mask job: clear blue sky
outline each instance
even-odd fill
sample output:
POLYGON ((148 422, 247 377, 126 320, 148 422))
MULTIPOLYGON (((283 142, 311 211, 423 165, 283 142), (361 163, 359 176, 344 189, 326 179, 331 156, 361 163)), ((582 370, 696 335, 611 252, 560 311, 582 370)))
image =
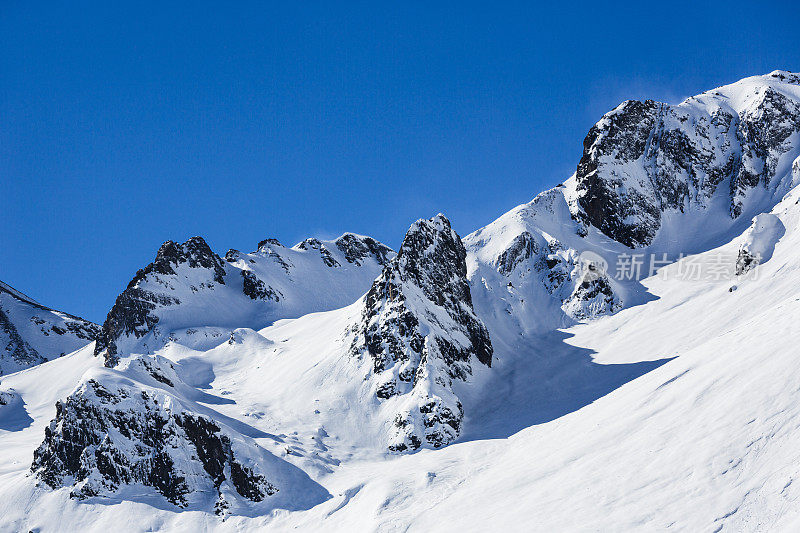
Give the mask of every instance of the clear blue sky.
POLYGON ((744 1, 643 3, 557 2, 454 4, 433 8, 423 3, 364 4, 241 2, 234 8, 218 2, 197 2, 176 7, 167 2, 30 2, 3 0, 0 17, 0 278, 48 305, 100 321, 137 269, 150 262, 161 242, 203 235, 220 254, 231 247, 251 252, 259 240, 273 235, 289 245, 308 236, 333 237, 347 230, 369 234, 396 248, 411 221, 444 211, 463 235, 571 175, 580 157, 582 137, 600 116, 626 98, 653 98, 672 102, 724 83, 777 69, 800 70, 800 8, 797 3, 744 1))

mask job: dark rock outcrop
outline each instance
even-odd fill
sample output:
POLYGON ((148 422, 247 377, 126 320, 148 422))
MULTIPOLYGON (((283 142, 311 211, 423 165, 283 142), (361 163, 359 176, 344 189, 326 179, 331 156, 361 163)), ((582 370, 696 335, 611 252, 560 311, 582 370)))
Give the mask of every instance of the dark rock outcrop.
POLYGON ((231 328, 243 327, 260 328, 280 318, 294 318, 308 313, 338 308, 353 302, 366 290, 380 271, 380 267, 392 254, 391 250, 371 238, 346 234, 336 242, 306 239, 290 250, 273 238, 260 241, 258 250, 250 254, 230 249, 222 260, 201 237, 194 237, 181 244, 168 241, 161 246, 153 262, 139 271, 116 300, 105 321, 94 352, 104 357, 106 366, 114 367, 123 356, 133 353, 152 353, 170 341, 180 342, 180 330, 207 326, 231 328))
POLYGON ((241 275, 243 279, 243 293, 254 300, 267 300, 280 301, 280 297, 279 293, 267 285, 252 272, 248 270, 242 270, 241 275))
POLYGON ((335 242, 336 246, 342 251, 347 261, 356 265, 361 266, 363 260, 370 256, 374 257, 380 265, 385 265, 392 253, 391 249, 381 243, 370 237, 359 236, 351 233, 347 233, 339 237, 335 242))
POLYGON ((184 508, 194 505, 206 505, 210 497, 214 499, 217 511, 227 509, 231 492, 227 487, 246 500, 258 502, 279 490, 252 467, 252 461, 243 464, 238 455, 251 451, 235 449, 231 438, 213 419, 181 409, 177 399, 124 382, 106 386, 91 378, 65 400, 56 403, 56 417, 45 430, 44 442, 35 450, 31 470, 40 481, 52 488, 71 486, 70 496, 77 499, 114 496, 124 485, 139 484, 152 488, 174 505, 184 508))
POLYGON ((354 326, 353 354, 368 356, 371 363, 375 395, 385 400, 399 395, 404 401, 394 417, 389 449, 396 451, 414 450, 424 445, 440 448, 458 437, 463 417, 463 406, 451 389, 453 380, 466 381, 472 373, 472 364, 491 365, 493 349, 486 328, 474 313, 470 291, 466 276, 466 252, 460 239, 442 214, 432 219, 417 221, 409 230, 396 257, 388 263, 365 297, 361 320, 354 326))
POLYGON ((329 267, 339 267, 340 263, 334 258, 324 243, 315 238, 308 238, 297 245, 297 249, 306 251, 311 250, 318 250, 324 264, 329 267))
MULTIPOLYGON (((704 208, 720 185, 727 180, 731 218, 737 218, 743 213, 749 192, 757 187, 767 188, 774 177, 780 157, 791 148, 788 142, 791 136, 800 130, 800 104, 771 86, 771 77, 764 77, 745 104, 735 109, 728 104, 726 97, 717 93, 693 97, 676 106, 650 101, 627 101, 601 119, 589 132, 584 141, 583 154, 576 171, 578 196, 575 217, 594 226, 611 238, 633 248, 650 244, 661 226, 661 214, 668 210, 683 211, 692 206, 704 208)), ((796 76, 785 72, 781 81, 793 83, 796 76)))
POLYGON ((125 290, 118 296, 103 325, 95 347, 95 354, 104 354, 106 366, 114 366, 118 360, 118 351, 117 342, 122 337, 141 338, 151 331, 160 321, 155 309, 178 305, 182 302, 178 297, 170 293, 170 277, 177 276, 179 267, 206 271, 205 279, 197 285, 189 285, 192 292, 214 288, 215 284, 225 285, 226 264, 218 255, 213 252, 202 237, 192 237, 181 245, 169 240, 161 246, 153 262, 138 271, 125 290))

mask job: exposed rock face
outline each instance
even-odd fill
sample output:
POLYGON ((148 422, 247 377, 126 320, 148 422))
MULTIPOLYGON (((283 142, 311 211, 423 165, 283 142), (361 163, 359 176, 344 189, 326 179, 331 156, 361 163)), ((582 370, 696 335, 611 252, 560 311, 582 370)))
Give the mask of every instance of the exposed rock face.
POLYGON ((280 301, 280 295, 273 289, 265 284, 262 280, 258 279, 252 271, 242 270, 241 275, 243 279, 243 292, 253 300, 269 300, 280 301))
POLYGON ((610 237, 630 247, 638 247, 650 244, 661 226, 662 213, 671 210, 681 212, 693 207, 706 208, 719 187, 730 205, 730 216, 736 218, 742 214, 751 192, 757 188, 769 188, 784 154, 799 149, 791 139, 800 129, 800 103, 780 89, 788 84, 797 85, 797 75, 777 72, 771 75, 753 78, 689 99, 676 106, 650 101, 627 101, 603 117, 590 131, 584 141, 584 151, 576 172, 578 200, 573 207, 575 217, 591 224, 610 237))
POLYGON ((104 354, 107 366, 114 366, 118 360, 118 342, 124 338, 141 338, 151 332, 160 321, 159 309, 180 305, 181 301, 176 283, 187 285, 189 294, 201 291, 214 290, 216 286, 225 284, 226 264, 207 244, 201 237, 194 237, 181 244, 169 240, 161 246, 154 261, 139 271, 116 300, 105 321, 95 347, 95 354, 104 354))
POLYGON ((592 318, 617 311, 624 305, 614 282, 607 273, 608 266, 603 258, 592 252, 591 239, 586 239, 586 227, 572 216, 562 185, 539 194, 532 202, 516 208, 488 226, 464 238, 470 266, 469 277, 474 297, 483 296, 477 300, 480 316, 501 317, 517 324, 511 329, 516 331, 535 332, 565 325, 576 320, 592 318))
POLYGON ((562 308, 569 316, 579 319, 590 318, 613 313, 621 308, 621 302, 615 293, 607 276, 602 273, 595 274, 587 271, 579 277, 571 294, 563 301, 562 308))
POLYGON ((51 309, 36 302, 0 281, 0 375, 28 368, 74 351, 90 343, 98 336, 100 329, 97 325, 81 318, 51 309))
POLYGON ((749 251, 747 249, 741 248, 738 253, 735 272, 737 276, 746 274, 752 270, 760 264, 762 259, 760 256, 753 254, 749 251))
POLYGON ((152 263, 139 272, 132 283, 144 277, 150 272, 154 272, 165 275, 173 275, 177 274, 175 267, 185 263, 191 268, 201 268, 213 270, 213 281, 224 285, 225 265, 221 258, 213 252, 202 237, 193 237, 182 244, 177 244, 172 241, 165 242, 158 251, 156 258, 152 263))
POLYGON ((584 254, 580 254, 577 250, 565 248, 558 239, 523 232, 514 241, 510 247, 500 254, 496 261, 497 270, 507 278, 512 289, 522 285, 522 280, 533 275, 538 276, 542 285, 551 296, 560 301, 562 310, 569 316, 576 319, 592 318, 617 311, 623 304, 614 291, 610 280, 605 270, 597 270, 584 254), (526 243, 521 254, 520 243, 526 243), (513 257, 513 266, 508 260, 513 257))
MULTIPOLYGON (((3 359, 10 360, 19 368, 24 368, 36 365, 46 361, 47 359, 34 350, 19 334, 13 323, 4 311, 0 308, 0 330, 6 342, 4 348, 3 359)), ((0 375, 3 373, 0 367, 0 375)))
POLYGON ((11 390, 0 390, 0 407, 9 405, 18 398, 18 396, 15 391, 11 390))
MULTIPOLYGON (((625 102, 614 111, 608 114, 591 129, 584 140, 584 151, 576 173, 578 188, 582 193, 578 200, 587 221, 611 237, 630 246, 644 244, 650 241, 658 228, 661 207, 656 205, 658 198, 633 188, 623 196, 615 191, 623 186, 624 177, 610 172, 604 176, 605 166, 623 165, 638 161, 644 155, 651 132, 664 106, 649 100, 645 102, 631 101, 625 102), (631 216, 638 219, 636 224, 626 222, 631 216)), ((677 201, 678 194, 672 197, 673 201, 677 201)))
POLYGON ((391 402, 395 409, 389 448, 395 451, 414 450, 424 445, 438 447, 448 444, 458 437, 463 417, 463 407, 451 388, 454 380, 466 381, 472 373, 473 364, 491 365, 493 349, 486 329, 474 313, 469 285, 466 278, 465 248, 443 214, 432 219, 417 221, 409 230, 396 257, 388 263, 365 297, 361 320, 356 326, 352 348, 353 354, 369 356, 371 362, 373 390, 379 399, 391 402))
MULTIPOLYGON (((56 417, 45 430, 45 439, 35 452, 31 469, 40 480, 52 488, 71 487, 71 497, 78 499, 115 496, 126 485, 139 484, 152 488, 178 507, 206 508, 213 502, 216 512, 223 512, 236 497, 258 503, 279 491, 258 468, 256 457, 266 452, 240 436, 233 436, 212 419, 184 409, 179 397, 162 389, 139 386, 135 381, 114 379, 113 375, 104 379, 105 385, 95 378, 86 381, 64 401, 56 402, 56 417)), ((137 370, 170 387, 179 379, 166 361, 142 359, 134 361, 137 370)))
POLYGON ((347 233, 339 237, 335 242, 336 246, 342 251, 347 262, 361 266, 363 261, 369 257, 373 257, 381 265, 385 265, 387 261, 391 258, 393 252, 390 248, 371 238, 357 235, 351 233, 347 233))
POLYGON ((315 238, 309 238, 297 245, 298 250, 317 250, 322 258, 325 265, 329 267, 336 267, 340 266, 340 263, 334 259, 329 250, 324 243, 315 238))
POLYGON ((531 233, 524 231, 515 237, 509 246, 497 257, 496 264, 498 272, 504 275, 509 275, 519 265, 523 262, 540 253, 540 248, 531 233))

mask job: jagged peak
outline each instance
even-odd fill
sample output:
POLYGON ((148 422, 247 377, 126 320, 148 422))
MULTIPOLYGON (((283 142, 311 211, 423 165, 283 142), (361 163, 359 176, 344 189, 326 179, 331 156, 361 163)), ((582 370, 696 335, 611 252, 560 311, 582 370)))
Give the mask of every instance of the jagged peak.
POLYGON ((609 124, 609 118, 615 115, 633 112, 640 113, 645 110, 654 111, 660 108, 678 110, 695 106, 724 108, 739 114, 758 106, 763 102, 765 94, 776 93, 796 99, 800 97, 796 86, 800 84, 800 74, 785 70, 775 70, 767 74, 746 77, 726 85, 719 86, 688 97, 679 103, 671 103, 650 99, 628 99, 623 101, 613 109, 603 115, 595 125, 599 127, 609 124))
POLYGON ((224 284, 225 269, 223 260, 214 252, 203 238, 199 236, 194 236, 182 243, 177 243, 171 240, 165 241, 160 247, 153 262, 143 269, 139 270, 127 287, 132 288, 149 274, 153 272, 164 275, 172 275, 176 274, 174 267, 186 263, 191 268, 204 268, 213 269, 215 273, 214 278, 216 282, 224 284))
POLYGON ((459 249, 460 238, 452 228, 449 221, 445 215, 440 213, 429 219, 420 219, 413 223, 407 232, 398 251, 398 259, 416 258, 421 257, 431 252, 430 247, 438 242, 443 242, 449 244, 453 244, 456 249, 459 249))
MULTIPOLYGON (((452 228, 448 219, 441 213, 430 219, 421 219, 412 224, 404 238, 395 261, 397 271, 403 280, 410 279, 423 290, 427 298, 438 305, 443 305, 442 297, 446 293, 439 291, 432 291, 430 287, 441 287, 466 277, 466 251, 460 237, 452 228)), ((453 299, 462 301, 471 307, 472 301, 467 284, 454 283, 451 291, 446 291, 453 299)))
POLYGON ((279 247, 283 248, 285 246, 276 238, 266 238, 258 243, 257 251, 262 252, 268 251, 271 246, 279 247))
POLYGON ((393 253, 392 249, 376 240, 370 237, 349 232, 346 232, 336 239, 334 243, 344 255, 346 260, 350 263, 360 264, 360 260, 370 255, 374 257, 379 264, 383 265, 388 261, 393 253))
POLYGON ((291 247, 296 250, 301 250, 316 249, 323 245, 323 243, 320 239, 313 237, 309 237, 299 242, 295 246, 291 247))
POLYGON ((396 451, 414 450, 425 444, 436 447, 448 444, 459 435, 464 409, 451 388, 453 380, 466 381, 471 374, 474 359, 487 366, 491 366, 493 350, 486 328, 474 312, 466 271, 466 249, 444 214, 432 218, 419 220, 411 225, 395 258, 388 262, 383 271, 364 298, 360 319, 353 329, 355 333, 351 349, 355 355, 368 355, 374 377, 370 382, 374 394, 383 400, 402 395, 405 399, 393 417, 388 449, 396 451))
POLYGON ((411 226, 407 234, 417 231, 423 227, 429 226, 438 231, 449 233, 451 237, 457 237, 451 227, 449 219, 442 213, 440 213, 429 219, 419 219, 411 226))
POLYGON ((800 93, 795 74, 779 71, 767 75, 755 76, 699 94, 677 105, 662 104, 649 100, 629 100, 603 116, 590 130, 584 140, 584 150, 576 171, 577 195, 571 207, 574 216, 583 223, 592 225, 613 239, 632 248, 649 245, 654 241, 661 226, 661 214, 670 211, 684 213, 689 209, 707 210, 713 197, 726 193, 729 197, 728 210, 732 220, 744 213, 767 209, 763 194, 751 191, 777 186, 786 173, 785 165, 780 163, 785 153, 793 157, 798 148, 791 136, 800 129, 800 93))

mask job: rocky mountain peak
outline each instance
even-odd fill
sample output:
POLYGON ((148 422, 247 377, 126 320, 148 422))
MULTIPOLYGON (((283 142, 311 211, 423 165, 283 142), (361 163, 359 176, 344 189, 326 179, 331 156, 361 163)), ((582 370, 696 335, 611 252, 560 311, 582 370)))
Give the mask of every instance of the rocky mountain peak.
POLYGON ((690 98, 678 105, 646 101, 627 101, 608 113, 590 129, 583 143, 583 153, 575 174, 577 201, 573 206, 573 214, 579 219, 594 226, 611 238, 632 248, 650 245, 661 226, 662 214, 667 212, 684 213, 688 210, 707 211, 712 197, 723 195, 728 203, 730 217, 735 219, 748 210, 760 211, 765 207, 757 204, 763 195, 753 192, 759 189, 774 192, 785 172, 784 157, 791 162, 800 152, 792 136, 800 130, 800 94, 797 90, 797 74, 777 71, 769 75, 754 77, 690 98))
POLYGON ((177 509, 192 508, 223 515, 238 507, 260 504, 265 511, 280 500, 280 493, 304 488, 323 498, 325 492, 294 467, 272 455, 251 439, 198 410, 207 411, 188 399, 198 393, 182 381, 169 361, 159 357, 138 356, 115 370, 103 369, 86 378, 67 398, 56 403, 55 417, 45 429, 43 441, 34 452, 31 471, 42 484, 54 489, 68 487, 70 499, 115 498, 129 486, 136 486, 138 491, 150 491, 149 497, 162 497, 177 509), (288 485, 287 478, 301 487, 288 485))
POLYGON ((279 318, 294 318, 310 312, 333 309, 353 303, 369 286, 393 252, 372 238, 346 234, 336 241, 321 241, 310 237, 291 249, 283 246, 274 239, 260 241, 258 251, 248 254, 230 249, 222 260, 201 237, 194 237, 183 243, 168 241, 161 245, 153 262, 139 270, 117 299, 106 319, 94 353, 104 355, 108 366, 116 365, 121 354, 150 353, 176 337, 174 331, 207 326, 229 328, 244 326, 260 328, 279 318))
POLYGON ((371 362, 372 386, 377 398, 394 403, 394 413, 388 447, 395 451, 413 450, 425 445, 439 448, 458 437, 463 417, 463 408, 452 388, 453 380, 466 381, 472 373, 475 362, 490 367, 493 349, 486 328, 474 313, 466 275, 466 252, 460 238, 452 229, 448 220, 441 214, 429 220, 421 220, 413 224, 406 235, 396 257, 388 263, 365 297, 360 320, 354 327, 355 335, 351 350, 358 356, 366 355, 371 362))
POLYGON ((334 241, 336 246, 341 250, 344 255, 347 262, 356 264, 360 266, 367 257, 373 257, 380 265, 384 265, 392 255, 393 251, 388 247, 372 238, 351 233, 345 233, 334 241))
MULTIPOLYGON (((204 239, 199 236, 195 236, 180 244, 170 240, 161 245, 153 262, 142 271, 144 275, 153 272, 165 275, 172 275, 176 274, 174 267, 185 263, 191 268, 204 268, 214 270, 214 279, 217 283, 224 284, 225 269, 223 260, 215 253, 211 249, 204 239)), ((134 278, 129 286, 133 285, 138 280, 134 278)))
POLYGON ((193 293, 203 289, 213 289, 216 284, 225 285, 226 264, 217 254, 213 252, 202 237, 193 237, 181 244, 170 240, 161 245, 153 262, 138 271, 125 290, 118 296, 103 325, 95 347, 95 354, 104 354, 107 366, 114 366, 118 360, 118 341, 124 337, 137 339, 143 337, 153 330, 160 321, 159 315, 155 312, 157 308, 175 306, 181 303, 174 285, 168 281, 179 276, 179 271, 183 271, 183 278, 189 281, 189 288, 193 293), (188 271, 192 271, 191 280, 188 271))
POLYGON ((257 247, 258 251, 262 251, 266 250, 271 246, 279 247, 283 247, 282 243, 278 239, 274 238, 268 238, 259 242, 257 247))

